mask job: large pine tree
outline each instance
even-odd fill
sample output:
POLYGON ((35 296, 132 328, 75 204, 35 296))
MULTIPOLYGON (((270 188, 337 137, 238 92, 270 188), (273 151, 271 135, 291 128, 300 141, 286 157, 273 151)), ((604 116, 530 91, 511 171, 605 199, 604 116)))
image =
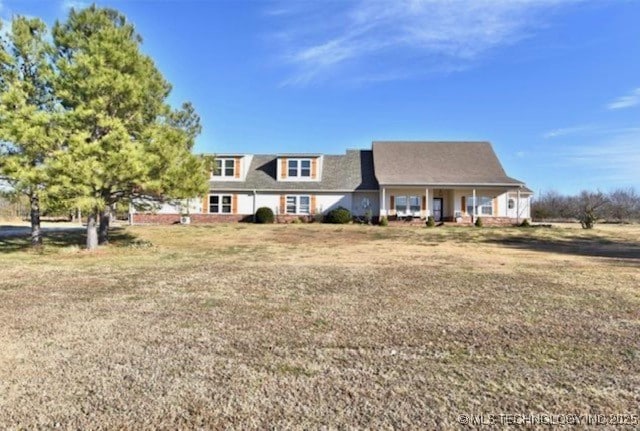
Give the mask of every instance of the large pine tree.
POLYGON ((40 214, 43 201, 52 197, 50 188, 51 178, 48 171, 48 165, 55 150, 59 146, 62 135, 61 123, 62 114, 56 111, 56 99, 53 93, 54 70, 52 64, 53 46, 48 42, 46 25, 39 19, 18 16, 13 19, 10 30, 0 42, 0 177, 8 183, 15 192, 27 195, 30 201, 31 241, 32 245, 39 245, 43 242, 40 227, 40 214))
POLYGON ((139 51, 142 39, 123 15, 112 9, 99 8, 95 5, 79 11, 71 10, 66 23, 56 23, 53 29, 53 39, 56 50, 58 75, 55 82, 55 92, 66 112, 66 143, 56 154, 52 172, 58 181, 56 192, 65 194, 73 205, 88 210, 87 248, 92 249, 99 243, 107 243, 109 207, 119 201, 140 196, 151 196, 179 198, 200 195, 207 190, 204 161, 191 154, 195 138, 200 131, 199 118, 189 103, 184 105, 181 110, 173 111, 167 102, 171 86, 163 77, 150 57, 139 51), (97 228, 98 219, 101 227, 99 236, 97 228))

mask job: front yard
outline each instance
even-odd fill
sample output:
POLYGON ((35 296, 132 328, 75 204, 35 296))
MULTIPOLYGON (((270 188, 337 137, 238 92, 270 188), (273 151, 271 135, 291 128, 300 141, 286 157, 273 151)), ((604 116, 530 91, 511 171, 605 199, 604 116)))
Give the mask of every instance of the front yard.
POLYGON ((113 245, 90 254, 80 250, 81 234, 52 232, 42 253, 27 250, 25 238, 0 236, 0 428, 60 427, 64 428, 306 428, 351 426, 362 428, 457 428, 459 414, 637 414, 640 395, 640 226, 598 226, 593 232, 572 228, 444 228, 310 225, 237 225, 134 227, 114 230, 113 245))

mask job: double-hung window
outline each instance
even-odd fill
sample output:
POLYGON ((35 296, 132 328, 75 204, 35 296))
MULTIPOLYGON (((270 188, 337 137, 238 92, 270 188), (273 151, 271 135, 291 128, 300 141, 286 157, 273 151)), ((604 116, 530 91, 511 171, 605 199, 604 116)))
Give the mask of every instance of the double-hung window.
POLYGON ((420 213, 421 208, 420 197, 418 196, 395 196, 395 207, 397 214, 402 216, 407 215, 415 215, 420 213))
POLYGON ((230 214, 232 211, 232 199, 231 195, 210 195, 209 200, 209 213, 216 214, 230 214))
POLYGON ((410 211, 412 214, 419 213, 421 209, 420 202, 420 197, 418 196, 409 196, 409 201, 410 211))
POLYGON ((297 213, 297 197, 295 196, 287 196, 286 203, 286 213, 289 214, 293 214, 297 213))
POLYGON ((307 159, 305 160, 300 160, 300 177, 310 177, 311 175, 311 161, 307 159))
POLYGON ((287 166, 289 171, 287 173, 288 177, 311 178, 311 159, 290 159, 287 166))
POLYGON ((235 171, 235 159, 215 159, 215 169, 214 176, 227 177, 234 177, 235 171))
POLYGON ((308 196, 300 196, 298 199, 298 213, 303 214, 310 214, 310 197, 308 196))
POLYGON ((493 211, 492 198, 485 196, 476 196, 476 200, 475 204, 473 196, 467 196, 467 207, 466 209, 468 214, 474 214, 474 205, 476 208, 476 215, 493 215, 493 211))
POLYGON ((286 214, 311 214, 310 201, 311 201, 309 196, 301 195, 303 196, 286 196, 286 214))

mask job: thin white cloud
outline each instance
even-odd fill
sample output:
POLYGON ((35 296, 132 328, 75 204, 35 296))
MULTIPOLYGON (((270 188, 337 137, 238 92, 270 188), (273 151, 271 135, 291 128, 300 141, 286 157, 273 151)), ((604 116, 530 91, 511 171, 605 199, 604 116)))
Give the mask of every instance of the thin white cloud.
MULTIPOLYGON (((464 69, 494 48, 514 44, 530 35, 543 24, 541 13, 554 10, 558 6, 580 0, 419 0, 355 0, 357 1, 332 3, 324 10, 317 8, 313 2, 299 2, 293 11, 272 16, 284 28, 278 34, 279 41, 284 42, 285 60, 295 70, 285 84, 304 84, 348 72, 362 80, 362 75, 388 76, 392 79, 397 76, 406 76, 409 70, 413 73, 437 70, 442 63, 447 71, 464 69)), ((285 9, 273 8, 280 12, 285 9)))
POLYGON ((578 126, 560 128, 551 130, 543 134, 544 139, 550 139, 570 135, 580 134, 585 132, 592 131, 595 127, 592 125, 582 125, 578 126))
POLYGON ((61 4, 62 9, 66 11, 72 9, 72 8, 78 10, 78 9, 82 9, 88 7, 92 3, 86 2, 88 1, 76 0, 63 0, 61 4))
POLYGON ((640 132, 640 127, 611 127, 593 124, 588 125, 584 125, 562 128, 554 129, 547 132, 542 135, 545 139, 551 139, 578 135, 582 136, 605 135, 614 136, 624 134, 640 132))
POLYGON ((633 89, 628 95, 619 97, 608 104, 607 105, 607 109, 612 110, 620 109, 629 108, 640 105, 640 87, 633 89))
POLYGON ((618 185, 625 184, 638 184, 637 170, 640 165, 640 147, 638 143, 640 139, 640 128, 634 128, 620 129, 620 132, 586 143, 582 142, 560 148, 551 152, 556 167, 567 167, 587 170, 589 174, 589 181, 608 179, 610 182, 614 177, 618 185))

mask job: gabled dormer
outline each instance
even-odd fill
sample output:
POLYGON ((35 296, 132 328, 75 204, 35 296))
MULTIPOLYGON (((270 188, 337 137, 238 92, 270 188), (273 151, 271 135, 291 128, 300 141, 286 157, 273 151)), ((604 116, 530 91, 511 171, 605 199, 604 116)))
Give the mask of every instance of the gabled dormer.
POLYGON ((321 177, 323 156, 316 154, 291 154, 289 155, 279 155, 277 161, 277 177, 278 181, 320 181, 321 177))
POLYGON ((211 179, 218 181, 244 181, 246 177, 251 161, 252 155, 226 154, 215 155, 215 162, 214 169, 211 174, 211 179))

